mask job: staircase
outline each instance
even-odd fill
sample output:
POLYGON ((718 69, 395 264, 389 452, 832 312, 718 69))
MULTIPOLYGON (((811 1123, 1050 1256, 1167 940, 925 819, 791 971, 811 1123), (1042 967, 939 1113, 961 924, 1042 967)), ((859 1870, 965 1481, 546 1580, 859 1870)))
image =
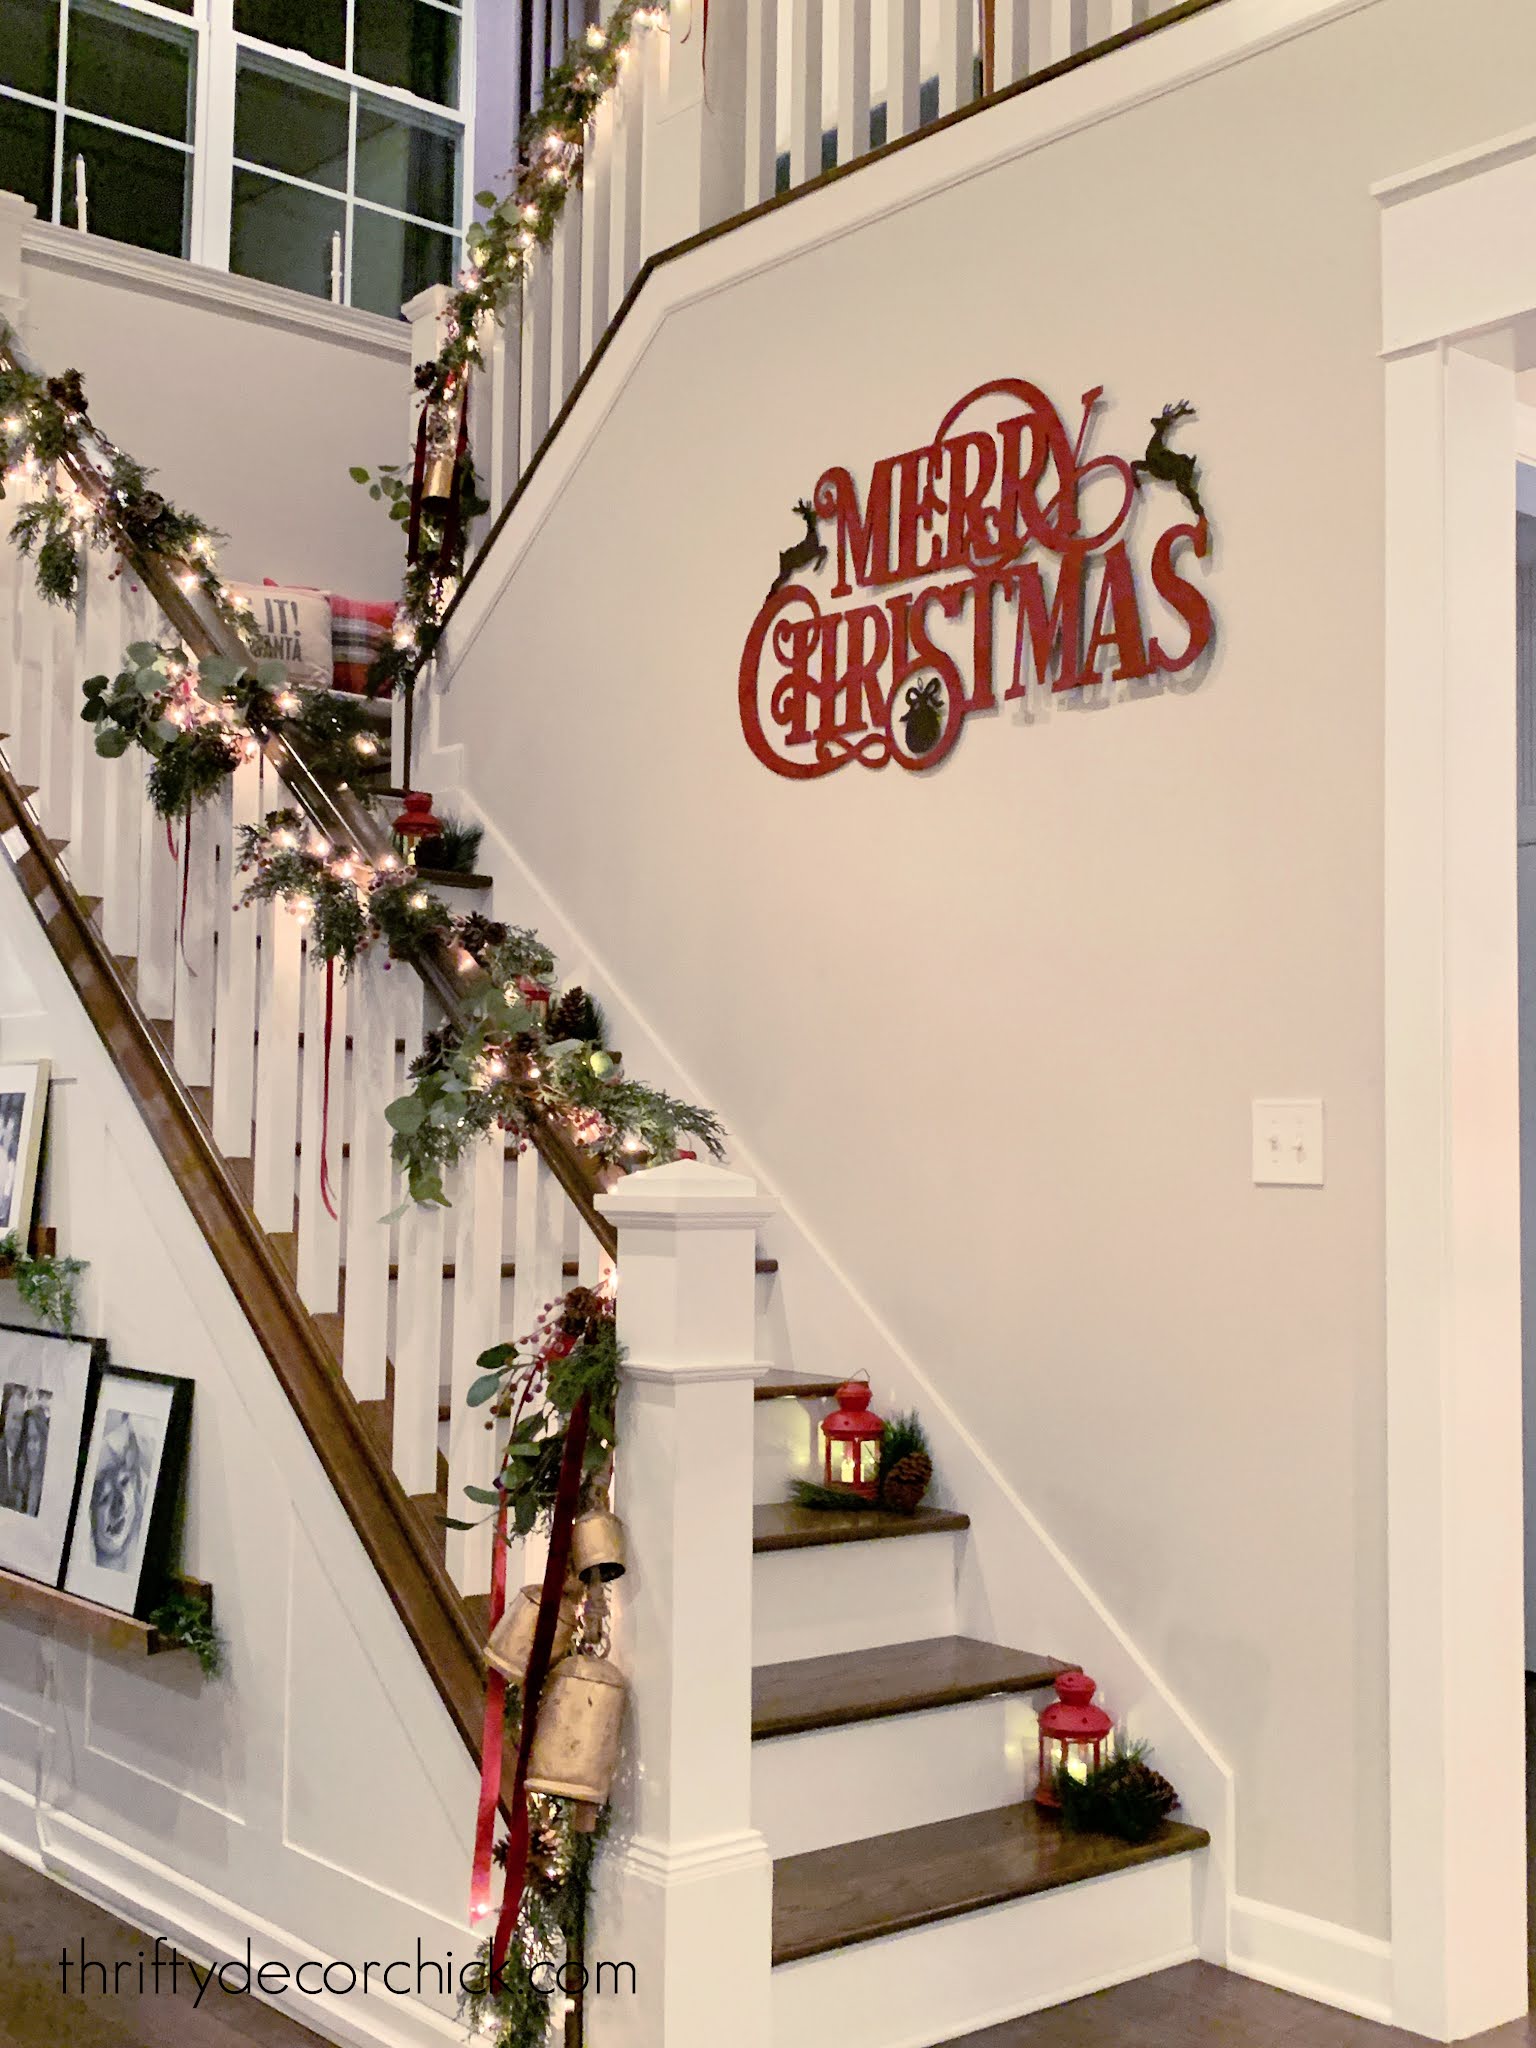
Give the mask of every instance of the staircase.
POLYGON ((835 2039, 848 2048, 926 2048, 972 2029, 1193 1955, 1193 1887, 1207 1833, 1173 1821, 1140 1847, 1068 1832, 1033 1806, 1036 1713, 1066 1665, 1055 1657, 956 1634, 956 1600, 970 1529, 965 1513, 926 1506, 915 1515, 807 1510, 782 1504, 789 1463, 800 1466, 835 1387, 790 1374, 763 1379, 756 1389, 758 1501, 753 1522, 752 1814, 773 1853, 772 2006, 775 2045, 835 2039))

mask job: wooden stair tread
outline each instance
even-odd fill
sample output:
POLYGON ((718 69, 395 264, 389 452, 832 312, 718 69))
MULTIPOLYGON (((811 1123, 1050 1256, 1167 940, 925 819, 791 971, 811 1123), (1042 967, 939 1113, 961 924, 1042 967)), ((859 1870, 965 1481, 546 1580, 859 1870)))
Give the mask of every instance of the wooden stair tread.
POLYGON ((1009 1693, 1027 1693, 1051 1687, 1066 1665, 1055 1659, 963 1636, 948 1636, 757 1667, 753 1673, 752 1736, 754 1740, 845 1725, 1009 1693))
MULTIPOLYGON (((795 1372, 772 1372, 754 1385, 754 1400, 759 1402, 784 1398, 817 1399, 834 1397, 842 1384, 842 1380, 795 1372)), ((777 1271, 777 1260, 758 1262, 758 1272, 777 1271)))
POLYGON ((774 1865, 772 1961, 777 1966, 1208 1846, 1206 1831, 1167 1821, 1147 1843, 1131 1845, 1106 1837, 1070 1832, 1027 1801, 780 1859, 774 1865))
POLYGON ((924 1507, 911 1515, 874 1510, 822 1511, 783 1503, 761 1504, 754 1508, 753 1552, 757 1553, 959 1531, 969 1528, 969 1517, 961 1512, 924 1507))
POLYGON ((414 871, 417 879, 425 885, 481 892, 489 890, 493 885, 493 878, 485 874, 438 869, 418 866, 414 871))

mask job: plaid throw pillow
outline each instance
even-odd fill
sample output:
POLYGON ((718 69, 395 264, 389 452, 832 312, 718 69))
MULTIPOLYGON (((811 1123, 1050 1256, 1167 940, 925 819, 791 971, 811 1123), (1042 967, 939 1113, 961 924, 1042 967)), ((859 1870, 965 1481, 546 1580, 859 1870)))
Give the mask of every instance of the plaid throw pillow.
POLYGON ((369 667, 388 641, 395 621, 395 603, 352 599, 333 594, 331 600, 332 688, 357 693, 366 692, 369 667))

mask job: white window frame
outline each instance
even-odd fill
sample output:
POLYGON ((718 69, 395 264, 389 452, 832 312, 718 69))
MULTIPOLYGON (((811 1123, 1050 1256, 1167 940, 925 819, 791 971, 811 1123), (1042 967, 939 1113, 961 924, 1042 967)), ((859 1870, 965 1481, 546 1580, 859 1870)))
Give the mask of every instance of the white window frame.
MULTIPOLYGON (((460 23, 458 104, 453 108, 365 77, 352 67, 353 6, 348 5, 346 68, 331 67, 303 53, 235 31, 234 0, 199 0, 210 30, 202 79, 206 109, 206 148, 199 153, 206 170, 201 207, 196 209, 198 242, 194 259, 212 268, 229 269, 231 244, 236 88, 242 52, 349 94, 349 174, 347 190, 329 193, 343 202, 345 220, 341 302, 351 304, 353 217, 358 204, 383 215, 454 237, 457 256, 472 214, 475 0, 442 10, 457 13, 460 23), (434 221, 356 197, 353 188, 357 95, 399 107, 402 113, 459 131, 459 172, 456 215, 451 222, 434 221)), ((259 166, 249 166, 264 177, 316 192, 330 189, 259 166)))
MULTIPOLYGON (((56 98, 51 101, 7 86, 1 96, 54 114, 54 175, 50 217, 67 225, 62 208, 65 176, 63 125, 69 116, 187 153, 192 173, 185 251, 187 260, 210 270, 230 271, 236 86, 240 53, 247 53, 349 95, 349 188, 330 194, 343 202, 345 226, 341 301, 351 304, 353 224, 356 206, 454 237, 456 261, 462 258, 462 238, 473 214, 476 0, 462 0, 441 10, 457 14, 460 24, 457 106, 447 106, 358 74, 352 67, 353 7, 348 5, 346 68, 333 68, 303 53, 235 32, 233 0, 198 0, 190 13, 144 0, 112 0, 113 5, 160 25, 181 25, 193 42, 193 106, 188 143, 65 107, 64 90, 68 50, 68 14, 61 8, 56 98), (455 218, 449 222, 433 221, 356 196, 354 191, 356 107, 358 94, 459 134, 459 172, 455 218)), ((260 174, 307 191, 328 189, 255 165, 260 174)))

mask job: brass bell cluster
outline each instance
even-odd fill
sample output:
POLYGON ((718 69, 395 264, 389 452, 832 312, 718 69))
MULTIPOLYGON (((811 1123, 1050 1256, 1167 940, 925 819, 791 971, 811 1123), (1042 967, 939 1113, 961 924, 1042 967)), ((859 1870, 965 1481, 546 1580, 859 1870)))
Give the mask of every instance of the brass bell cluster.
MULTIPOLYGON (((607 1800, 618 1760, 627 1685, 608 1657, 608 1587, 626 1569, 626 1540, 622 1522, 604 1506, 582 1513, 573 1525, 570 1575, 562 1596, 552 1656, 554 1661, 541 1694, 527 1777, 528 1792, 551 1794, 575 1801, 574 1825, 592 1827, 607 1800)), ((510 1602, 487 1647, 487 1660, 517 1686, 525 1682, 542 1589, 530 1584, 510 1602)))

